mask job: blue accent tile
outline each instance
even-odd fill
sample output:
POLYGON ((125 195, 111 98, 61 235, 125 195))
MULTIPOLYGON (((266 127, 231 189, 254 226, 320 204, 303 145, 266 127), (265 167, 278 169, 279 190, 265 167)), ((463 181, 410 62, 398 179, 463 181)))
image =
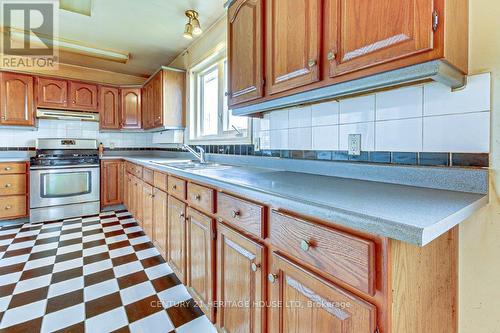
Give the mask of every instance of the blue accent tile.
POLYGON ((415 165, 417 164, 417 153, 405 152, 394 152, 392 155, 392 163, 396 164, 415 165))
POLYGON ((370 161, 376 163, 391 163, 391 153, 389 152, 370 152, 370 161))
POLYGON ((420 153, 419 158, 419 165, 434 166, 449 166, 449 154, 447 153, 427 153, 423 152, 425 153, 420 153))

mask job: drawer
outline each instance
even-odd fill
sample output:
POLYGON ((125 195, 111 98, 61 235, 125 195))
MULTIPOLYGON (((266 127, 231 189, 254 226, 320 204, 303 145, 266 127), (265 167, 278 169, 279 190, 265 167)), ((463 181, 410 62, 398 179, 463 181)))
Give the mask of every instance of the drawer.
POLYGON ((23 162, 7 162, 5 163, 0 163, 0 174, 22 174, 27 173, 27 164, 23 162))
POLYGON ((192 183, 188 183, 187 188, 187 199, 189 204, 194 207, 209 213, 214 213, 214 190, 203 186, 192 183))
POLYGON ((186 197, 186 181, 183 180, 169 175, 168 180, 168 193, 180 199, 184 200, 186 197))
POLYGON ((273 211, 270 218, 270 239, 272 244, 287 254, 297 258, 325 273, 346 283, 368 294, 373 295, 375 291, 375 242, 340 231, 322 226, 315 223, 273 211))
POLYGON ((154 174, 153 170, 145 168, 143 168, 143 175, 142 177, 145 182, 151 185, 155 184, 154 183, 154 174))
POLYGON ((167 185, 167 174, 161 172, 155 171, 154 172, 154 186, 159 189, 165 192, 169 191, 168 190, 167 185))
POLYGON ((27 176, 24 174, 14 174, 10 175, 0 175, 0 196, 9 195, 19 195, 27 193, 27 176))
POLYGON ((143 175, 143 168, 140 166, 136 165, 132 163, 127 163, 126 170, 128 172, 132 174, 137 177, 142 179, 143 175))
POLYGON ((27 199, 25 195, 21 196, 10 196, 2 197, 0 201, 0 220, 4 219, 13 218, 17 218, 27 216, 27 199))
POLYGON ((217 213, 220 218, 242 230, 261 238, 265 238, 264 231, 264 214, 265 210, 264 206, 259 205, 224 193, 219 193, 217 197, 217 213))

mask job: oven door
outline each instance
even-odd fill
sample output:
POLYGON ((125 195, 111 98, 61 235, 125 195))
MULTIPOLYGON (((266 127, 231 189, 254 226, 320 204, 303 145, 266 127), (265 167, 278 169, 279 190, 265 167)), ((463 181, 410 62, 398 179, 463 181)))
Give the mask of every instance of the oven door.
POLYGON ((100 201, 100 170, 98 165, 91 167, 82 167, 42 168, 32 167, 30 171, 30 208, 35 208, 55 206, 96 201, 100 201))

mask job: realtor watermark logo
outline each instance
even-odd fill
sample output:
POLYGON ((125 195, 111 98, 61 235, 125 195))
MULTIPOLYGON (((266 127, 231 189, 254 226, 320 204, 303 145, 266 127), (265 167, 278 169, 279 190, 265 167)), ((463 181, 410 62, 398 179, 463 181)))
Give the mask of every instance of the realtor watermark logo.
POLYGON ((0 12, 2 30, 0 48, 0 66, 5 69, 42 69, 53 70, 58 68, 58 56, 59 56, 57 44, 58 30, 58 0, 0 0, 0 12))

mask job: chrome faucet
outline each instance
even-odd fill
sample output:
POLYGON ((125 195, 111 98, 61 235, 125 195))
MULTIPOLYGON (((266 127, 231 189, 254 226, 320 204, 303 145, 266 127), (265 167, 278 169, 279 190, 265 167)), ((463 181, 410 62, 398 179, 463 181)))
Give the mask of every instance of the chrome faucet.
POLYGON ((197 152, 192 148, 188 145, 184 144, 183 147, 185 149, 192 153, 199 161, 199 163, 203 164, 206 163, 205 154, 205 150, 200 146, 195 147, 197 148, 199 152, 197 152))

